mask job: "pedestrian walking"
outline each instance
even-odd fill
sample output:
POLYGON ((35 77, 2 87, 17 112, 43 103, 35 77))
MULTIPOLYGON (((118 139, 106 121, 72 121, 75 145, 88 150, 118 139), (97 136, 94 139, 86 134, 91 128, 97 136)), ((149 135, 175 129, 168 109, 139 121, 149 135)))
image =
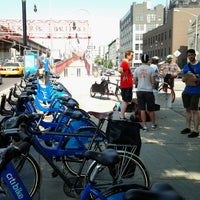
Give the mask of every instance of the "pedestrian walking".
POLYGON ((199 136, 199 114, 198 110, 200 95, 200 62, 196 60, 196 54, 194 49, 188 49, 187 52, 187 57, 189 61, 188 64, 184 65, 182 72, 183 76, 182 80, 186 83, 186 85, 182 93, 182 99, 183 105, 186 110, 186 128, 181 131, 181 134, 190 134, 187 136, 191 138, 199 136), (191 123, 193 120, 194 128, 192 132, 191 130, 191 123))
POLYGON ((141 60, 142 64, 137 68, 135 70, 133 76, 134 79, 137 84, 137 92, 136 92, 138 103, 138 109, 141 110, 141 116, 143 128, 143 130, 147 131, 148 130, 146 122, 146 110, 149 115, 151 123, 151 127, 152 129, 156 129, 157 126, 155 122, 155 97, 153 92, 153 88, 155 84, 155 72, 153 68, 151 67, 150 66, 149 61, 149 57, 147 54, 143 54, 141 58, 141 60))
POLYGON ((44 61, 44 66, 43 64, 44 68, 44 70, 45 76, 44 74, 45 78, 44 76, 45 80, 45 86, 47 84, 49 80, 50 70, 52 68, 50 64, 50 59, 49 61, 50 57, 50 53, 48 53, 47 52, 46 57, 44 61))
POLYGON ((121 63, 119 68, 118 70, 120 74, 120 86, 121 90, 122 102, 120 114, 120 118, 123 119, 125 119, 125 114, 128 104, 132 101, 133 91, 132 93, 133 87, 133 79, 131 70, 130 65, 129 63, 133 60, 134 54, 135 53, 131 50, 129 50, 125 52, 125 57, 121 63))
POLYGON ((180 67, 173 61, 173 55, 169 55, 167 56, 166 57, 166 62, 162 65, 160 67, 161 74, 164 79, 164 84, 165 82, 166 84, 167 82, 166 86, 167 88, 167 83, 170 87, 173 88, 174 88, 174 80, 181 71, 180 67))

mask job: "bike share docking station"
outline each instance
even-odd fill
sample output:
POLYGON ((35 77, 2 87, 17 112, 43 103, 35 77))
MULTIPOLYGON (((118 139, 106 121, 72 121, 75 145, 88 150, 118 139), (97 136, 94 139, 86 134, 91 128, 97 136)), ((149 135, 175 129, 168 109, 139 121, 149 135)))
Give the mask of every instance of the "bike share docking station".
POLYGON ((29 74, 33 74, 37 72, 38 68, 38 58, 39 52, 37 51, 29 50, 25 50, 24 53, 25 57, 24 55, 24 72, 25 76, 29 74))

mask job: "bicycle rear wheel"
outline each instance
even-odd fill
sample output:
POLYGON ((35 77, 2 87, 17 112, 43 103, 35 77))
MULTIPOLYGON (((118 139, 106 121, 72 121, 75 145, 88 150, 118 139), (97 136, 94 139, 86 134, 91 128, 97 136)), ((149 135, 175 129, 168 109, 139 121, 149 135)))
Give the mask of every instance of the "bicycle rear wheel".
POLYGON ((66 173, 68 172, 73 175, 75 176, 80 175, 84 176, 87 170, 89 165, 91 164, 91 160, 89 160, 84 163, 84 167, 81 171, 81 175, 80 170, 83 165, 82 163, 84 160, 83 155, 87 149, 88 150, 101 151, 105 148, 107 143, 107 139, 103 132, 100 129, 99 131, 97 126, 92 120, 88 119, 83 119, 79 120, 72 120, 70 123, 70 129, 69 127, 63 128, 63 131, 72 133, 76 131, 81 135, 79 136, 73 136, 73 135, 66 138, 65 142, 63 142, 63 149, 67 150, 69 153, 66 153, 66 155, 62 157, 62 161, 64 165, 64 169, 66 169, 66 173), (70 154, 70 150, 74 151, 72 154, 71 152, 70 154), (81 128, 86 128, 84 129, 81 132, 81 128), (91 129, 88 128, 93 128, 91 129))
POLYGON ((118 153, 120 157, 120 162, 111 167, 106 167, 97 163, 96 161, 93 161, 88 170, 85 178, 86 182, 94 180, 95 184, 95 188, 97 188, 101 190, 103 190, 109 187, 109 186, 118 184, 125 183, 127 184, 132 183, 147 187, 147 189, 150 185, 150 180, 148 172, 144 164, 140 158, 134 154, 127 151, 119 150, 117 150, 118 153))
MULTIPOLYGON (((87 170, 91 164, 92 161, 90 160, 85 161, 82 155, 77 156, 76 155, 72 156, 74 155, 69 156, 71 155, 67 156, 64 156, 62 159, 62 161, 64 165, 64 169, 68 172, 74 176, 80 176, 78 175, 85 176, 85 175, 87 171, 87 170), (81 174, 79 171, 80 171, 80 170, 81 169, 81 174), (82 170, 81 168, 82 166, 83 166, 82 170), (86 163, 83 163, 84 162, 86 163)), ((106 148, 107 140, 104 141, 102 138, 102 141, 94 141, 94 142, 90 148, 88 148, 86 148, 92 150, 97 151, 101 151, 105 149, 106 148)), ((88 144, 88 147, 91 145, 89 144, 88 144)))
MULTIPOLYGON (((18 174, 23 182, 23 183, 27 190, 31 198, 32 197, 36 194, 40 186, 41 177, 41 173, 40 168, 38 164, 34 158, 29 154, 26 155, 22 154, 21 156, 12 160, 13 165, 17 170, 18 174)), ((10 193, 9 190, 2 179, 1 179, 0 183, 1 187, 5 190, 6 194, 6 200, 12 200, 13 198, 10 193)))

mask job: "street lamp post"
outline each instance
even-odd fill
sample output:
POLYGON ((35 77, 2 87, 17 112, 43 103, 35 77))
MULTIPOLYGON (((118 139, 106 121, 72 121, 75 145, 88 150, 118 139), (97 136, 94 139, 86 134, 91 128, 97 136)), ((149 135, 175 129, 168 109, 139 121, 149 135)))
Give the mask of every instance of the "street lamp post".
POLYGON ((22 18, 23 32, 23 45, 25 49, 27 46, 27 31, 26 16, 26 0, 22 0, 22 18))
POLYGON ((197 42, 198 36, 198 15, 196 15, 194 14, 184 10, 174 9, 175 12, 183 12, 192 16, 195 17, 196 22, 195 23, 195 41, 194 45, 195 43, 195 48, 194 48, 196 53, 197 49, 197 45, 198 41, 197 42))

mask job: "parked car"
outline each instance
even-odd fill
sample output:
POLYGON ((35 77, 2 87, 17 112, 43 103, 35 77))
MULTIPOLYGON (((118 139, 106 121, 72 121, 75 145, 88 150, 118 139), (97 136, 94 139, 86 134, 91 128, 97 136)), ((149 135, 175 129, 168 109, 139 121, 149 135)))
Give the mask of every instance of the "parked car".
POLYGON ((0 68, 0 75, 5 76, 14 75, 18 75, 22 76, 24 73, 24 69, 23 65, 19 62, 7 62, 3 64, 0 68))

